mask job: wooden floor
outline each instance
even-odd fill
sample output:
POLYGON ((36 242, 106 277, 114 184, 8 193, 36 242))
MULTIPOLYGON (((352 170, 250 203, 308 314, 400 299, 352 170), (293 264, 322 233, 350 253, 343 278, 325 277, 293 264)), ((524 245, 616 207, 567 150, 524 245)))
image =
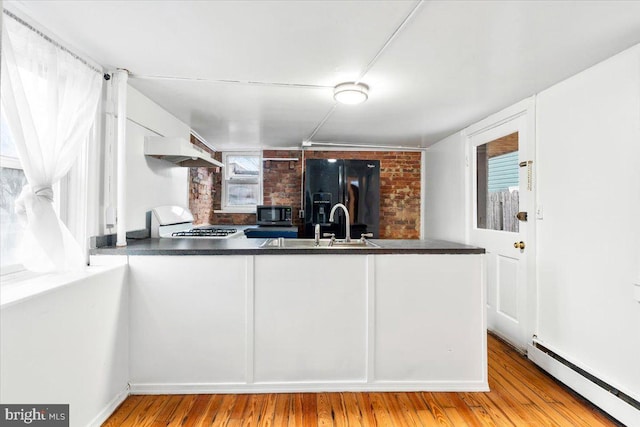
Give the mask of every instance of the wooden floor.
POLYGON ((583 426, 587 427, 606 426, 620 426, 599 410, 549 377, 525 358, 490 334, 488 341, 489 353, 489 383, 491 391, 486 393, 323 393, 224 395, 177 395, 129 396, 103 426, 394 426, 583 426))

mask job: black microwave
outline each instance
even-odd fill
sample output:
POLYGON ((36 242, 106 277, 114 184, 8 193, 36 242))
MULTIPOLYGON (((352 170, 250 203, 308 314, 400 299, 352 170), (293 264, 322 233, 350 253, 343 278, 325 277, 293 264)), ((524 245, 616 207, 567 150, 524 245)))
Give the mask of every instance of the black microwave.
POLYGON ((256 212, 256 221, 257 225, 268 226, 292 226, 292 206, 281 206, 275 205, 271 206, 263 205, 258 205, 256 212))

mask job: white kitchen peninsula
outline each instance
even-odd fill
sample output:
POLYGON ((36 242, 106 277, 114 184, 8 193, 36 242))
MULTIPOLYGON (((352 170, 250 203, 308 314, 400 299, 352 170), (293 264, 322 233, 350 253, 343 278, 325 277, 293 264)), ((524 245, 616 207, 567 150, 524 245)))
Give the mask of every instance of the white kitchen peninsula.
POLYGON ((172 238, 173 243, 160 240, 123 249, 103 249, 94 251, 92 263, 106 262, 111 255, 126 254, 129 266, 130 324, 130 380, 132 393, 184 393, 397 390, 451 391, 488 391, 483 270, 484 250, 445 242, 376 240, 381 247, 350 250, 287 250, 258 248, 256 241, 178 243, 172 238))

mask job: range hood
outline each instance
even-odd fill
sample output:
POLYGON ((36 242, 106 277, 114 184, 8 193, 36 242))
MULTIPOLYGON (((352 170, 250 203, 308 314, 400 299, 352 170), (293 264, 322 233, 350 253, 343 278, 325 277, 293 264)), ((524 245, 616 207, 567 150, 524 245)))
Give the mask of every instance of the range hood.
POLYGON ((183 167, 224 167, 222 163, 214 159, 209 153, 198 147, 192 144, 186 139, 178 137, 157 137, 145 137, 144 154, 158 159, 162 159, 183 167))

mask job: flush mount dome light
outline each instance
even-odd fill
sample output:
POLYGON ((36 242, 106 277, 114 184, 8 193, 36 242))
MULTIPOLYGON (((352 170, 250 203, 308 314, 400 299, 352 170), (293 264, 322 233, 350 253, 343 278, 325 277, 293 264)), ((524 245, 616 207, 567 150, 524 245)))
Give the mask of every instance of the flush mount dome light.
POLYGON ((346 83, 342 83, 334 87, 334 99, 340 103, 352 105, 359 104, 367 100, 369 88, 366 84, 360 83, 348 82, 346 83))

